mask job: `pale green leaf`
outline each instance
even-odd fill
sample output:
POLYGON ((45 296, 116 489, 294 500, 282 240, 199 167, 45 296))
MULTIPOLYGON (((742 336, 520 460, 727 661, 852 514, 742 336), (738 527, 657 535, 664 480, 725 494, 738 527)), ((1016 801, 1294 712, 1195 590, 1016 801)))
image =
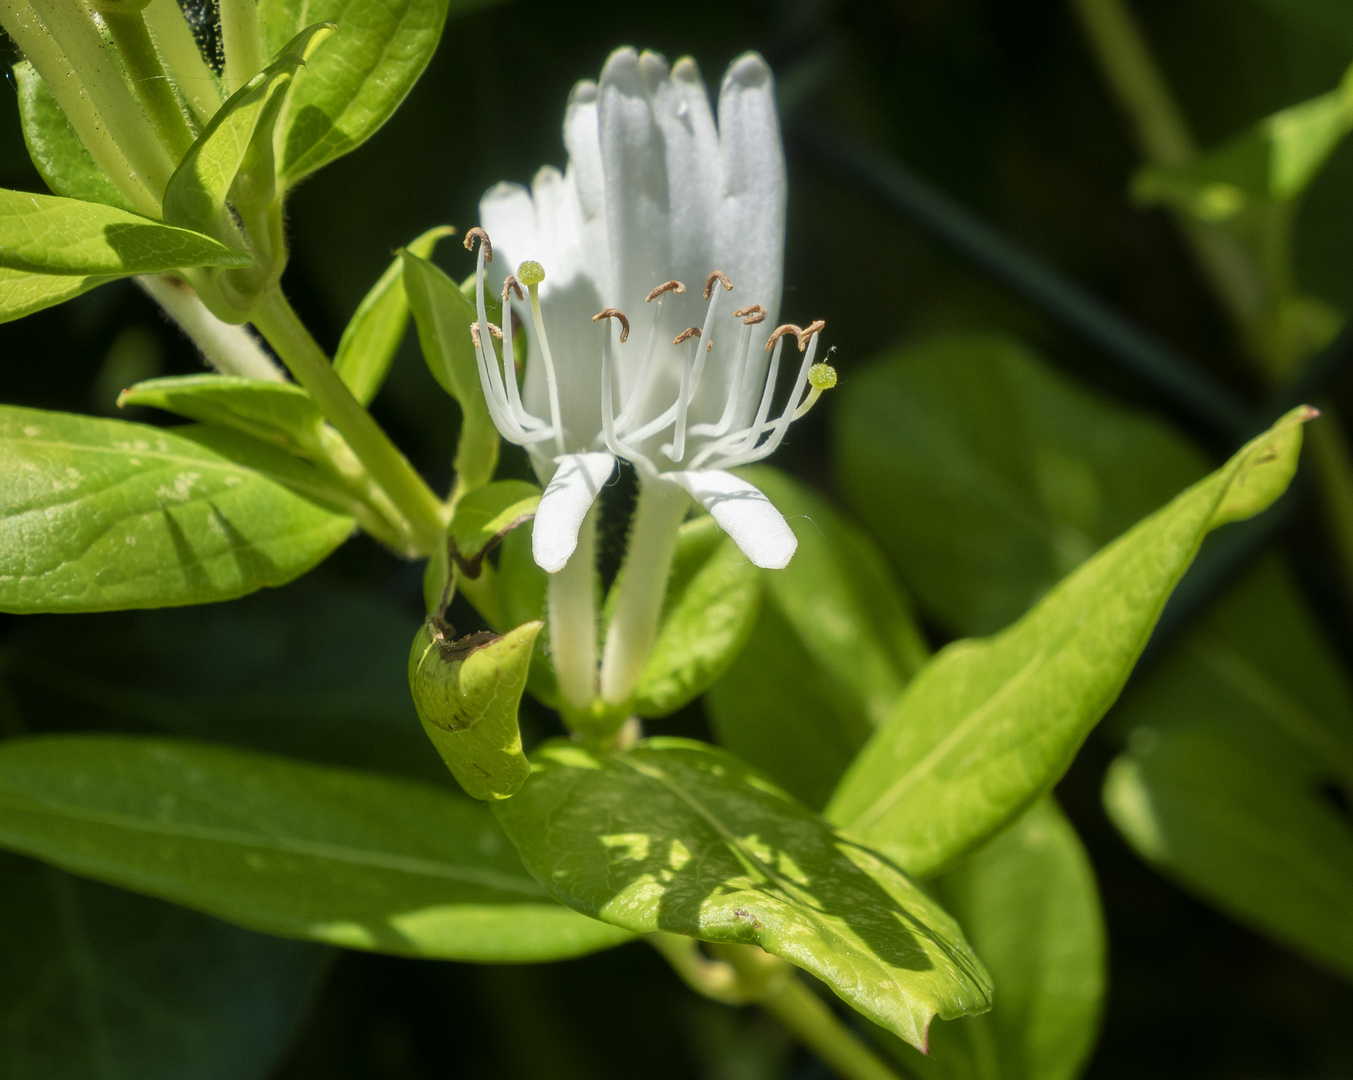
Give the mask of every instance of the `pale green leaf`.
MULTIPOLYGON (((409 318, 409 308, 403 280, 403 260, 398 255, 361 302, 345 329, 334 358, 333 367, 360 403, 369 405, 381 387, 405 334, 409 318)), ((410 243, 407 249, 422 258, 429 259, 438 239, 455 234, 450 226, 439 226, 422 234, 410 243)))
POLYGON ((0 610, 16 612, 101 610, 200 603, 229 599, 263 587, 284 584, 313 567, 348 537, 354 521, 323 501, 330 492, 313 470, 282 452, 218 429, 200 428, 171 431, 125 422, 4 406, 0 416, 0 610))
POLYGON ((189 910, 85 880, 16 855, 0 854, 0 922, 6 929, 0 937, 0 1026, 3 1030, 6 1080, 89 1080, 93 1077, 172 1077, 176 1080, 261 1080, 270 1075, 309 1006, 314 986, 328 963, 325 948, 251 933, 189 910))
POLYGON ((87 277, 24 272, 0 267, 0 323, 11 321, 63 302, 116 278, 107 276, 87 277))
MULTIPOLYGON (((419 78, 436 49, 448 11, 448 0, 400 0, 396 3, 373 3, 368 0, 262 0, 258 8, 267 48, 275 50, 305 26, 320 20, 336 24, 335 39, 308 66, 308 75, 288 104, 279 135, 281 174, 286 187, 362 144, 387 121, 419 78)), ((456 13, 483 5, 484 0, 455 0, 456 13)))
POLYGON ((13 740, 0 745, 0 844, 79 874, 179 903, 267 933, 403 955, 489 962, 539 961, 583 954, 624 941, 628 934, 555 905, 527 874, 488 812, 461 796, 425 784, 192 743, 110 736, 63 736, 13 740))
POLYGON ((450 529, 450 534, 463 570, 476 569, 486 554, 510 532, 534 518, 542 491, 535 485, 525 481, 501 480, 470 490, 458 501, 450 529))
POLYGON ((1296 467, 1303 424, 1314 412, 1301 406, 1243 448, 1222 468, 1186 491, 1073 572, 1012 628, 989 640, 960 642, 942 651, 909 685, 893 714, 857 758, 828 807, 828 816, 920 876, 938 872, 1008 823, 1059 780, 1085 737, 1120 692, 1168 597, 1212 528, 1271 503, 1286 487, 1296 467))
POLYGON ((1130 691, 1113 717, 1115 727, 1129 731, 1128 750, 1111 766, 1103 793, 1111 818, 1142 856, 1221 909, 1348 977, 1353 977, 1353 827, 1336 799, 1353 791, 1353 689, 1283 566, 1272 558, 1251 571, 1172 652, 1130 691))
POLYGON ((637 932, 668 931, 713 942, 752 943, 818 976, 853 1007, 915 1046, 924 1046, 930 1019, 982 1012, 990 1006, 991 983, 954 921, 885 858, 839 833, 722 750, 686 739, 649 739, 626 753, 603 755, 563 741, 549 744, 537 753, 531 778, 516 796, 493 807, 529 869, 554 897, 582 912, 637 932))
POLYGON ((235 267, 250 266, 251 257, 198 232, 166 225, 109 205, 55 196, 0 189, 0 267, 26 272, 70 276, 127 276, 203 265, 235 267))
POLYGON ((294 452, 313 452, 319 444, 323 415, 305 391, 295 384, 214 374, 157 378, 141 382, 122 392, 118 399, 118 406, 151 406, 194 420, 234 428, 261 440, 294 452))

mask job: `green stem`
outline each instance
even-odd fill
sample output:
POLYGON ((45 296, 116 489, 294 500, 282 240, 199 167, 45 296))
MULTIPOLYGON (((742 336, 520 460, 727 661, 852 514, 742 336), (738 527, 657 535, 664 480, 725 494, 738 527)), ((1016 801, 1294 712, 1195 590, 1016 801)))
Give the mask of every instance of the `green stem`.
POLYGON ((140 11, 121 13, 105 12, 103 18, 114 44, 122 58, 133 89, 145 110, 161 142, 170 149, 175 159, 181 159, 193 142, 194 137, 152 40, 144 18, 140 11))
POLYGON ((253 323, 320 408, 406 520, 420 554, 430 554, 443 540, 445 525, 440 501, 343 383, 324 354, 279 289, 274 288, 264 293, 252 315, 253 323))
MULTIPOLYGON (((1196 156, 1197 146, 1184 117, 1140 29, 1123 0, 1072 0, 1105 79, 1130 121, 1142 156, 1150 163, 1169 167, 1184 164, 1196 156)), ((1183 214, 1175 214, 1176 222, 1218 297, 1240 329, 1247 351, 1256 352, 1256 335, 1260 333, 1271 299, 1263 274, 1255 268, 1238 239, 1218 227, 1207 225, 1183 214)))
POLYGON ((245 326, 226 323, 214 315, 185 281, 168 275, 144 275, 136 278, 137 284, 149 294, 194 343, 210 365, 223 374, 270 381, 285 381, 285 376, 245 326))
POLYGON ((192 31, 177 0, 152 0, 142 13, 156 48, 176 87, 189 107, 199 128, 205 127, 223 102, 218 83, 202 55, 192 31))
POLYGON ((651 945, 666 958, 683 981, 703 996, 728 1005, 758 1004, 772 1015, 838 1075, 846 1080, 903 1080, 904 1073, 884 1061, 839 1019, 835 1012, 800 979, 791 965, 751 945, 709 945, 714 957, 706 956, 693 938, 661 932, 647 936, 651 945))

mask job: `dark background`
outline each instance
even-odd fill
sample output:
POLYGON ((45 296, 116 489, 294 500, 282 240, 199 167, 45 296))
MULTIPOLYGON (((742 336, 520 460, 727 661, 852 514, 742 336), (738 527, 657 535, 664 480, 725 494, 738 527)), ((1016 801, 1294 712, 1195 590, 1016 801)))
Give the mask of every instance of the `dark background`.
MULTIPOLYGON (((1149 390, 872 195, 843 180, 832 162, 802 151, 801 126, 820 122, 894 156, 1142 324, 1250 401, 1260 396, 1225 322, 1164 215, 1131 207, 1124 192, 1138 159, 1066 5, 1052 0, 905 0, 845 3, 687 0, 683 5, 530 1, 454 17, 428 72, 392 121, 365 146, 308 181, 288 204, 293 254, 285 286, 321 343, 331 350, 357 303, 400 245, 434 224, 472 225, 479 193, 500 178, 527 182, 540 163, 565 164, 559 125, 570 84, 596 75, 609 51, 623 43, 696 58, 711 85, 740 51, 761 49, 778 74, 789 154, 790 194, 784 318, 826 318, 843 383, 889 346, 939 328, 999 328, 1019 334, 1079 380, 1119 401, 1168 412, 1149 390)), ((274 1080, 410 1080, 437 1077, 814 1077, 827 1075, 754 1010, 733 1011, 693 998, 650 950, 637 945, 582 960, 534 968, 487 968, 338 955, 274 1080)), ((1088 1077, 1337 1077, 1353 1075, 1353 989, 1196 902, 1140 864, 1105 820, 1098 794, 1111 746, 1093 736, 1058 791, 1098 871, 1110 933, 1110 986, 1103 1038, 1088 1077)), ((1353 42, 1279 16, 1280 0, 1140 0, 1135 5, 1203 146, 1210 145, 1274 110, 1330 89, 1353 56, 1353 42)), ((0 329, 5 402, 111 414, 117 390, 141 377, 196 370, 195 354, 132 284, 119 283, 0 329)), ((1353 147, 1345 146, 1316 182, 1298 224, 1300 285, 1347 311, 1353 302, 1353 147)), ((409 341, 373 411, 424 473, 441 487, 448 479, 456 421, 409 341)), ((357 539, 316 572, 320 578, 385 593, 417 612, 419 573, 357 539)), ((830 492, 826 406, 800 425, 775 460, 830 492)), ((0 108, 0 186, 42 190, 23 150, 15 108, 0 108)), ((448 242, 438 260, 458 278, 471 269, 469 256, 448 242)), ((700 735, 704 719, 692 708, 666 727, 700 735)))

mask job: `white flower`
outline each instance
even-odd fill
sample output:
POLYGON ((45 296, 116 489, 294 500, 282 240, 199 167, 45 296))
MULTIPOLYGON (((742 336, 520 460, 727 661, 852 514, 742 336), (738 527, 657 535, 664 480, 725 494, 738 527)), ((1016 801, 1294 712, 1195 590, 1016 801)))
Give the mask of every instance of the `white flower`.
MULTIPOLYGON (((490 333, 477 334, 481 380, 493 419, 505 439, 527 447, 546 489, 533 528, 533 554, 551 575, 551 622, 570 587, 554 580, 571 560, 592 564, 591 508, 620 456, 636 465, 641 494, 601 676, 601 699, 618 704, 631 691, 654 634, 677 528, 694 496, 758 567, 784 568, 797 543, 783 517, 757 488, 726 470, 767 456, 835 376, 828 366, 813 364, 822 325, 774 328, 781 295, 786 184, 772 76, 763 59, 749 52, 731 64, 720 89, 717 128, 696 64, 686 57, 670 68, 657 54, 624 48, 610 55, 598 83, 580 82, 571 94, 564 125, 568 169, 542 168, 531 187, 500 183, 480 200, 481 225, 478 269, 480 326, 487 324, 485 288, 500 289, 525 326, 532 359, 519 390, 510 332, 502 335, 501 366, 490 333), (786 405, 771 413, 786 340, 803 353, 786 405)), ((595 697, 594 654, 579 656, 570 681, 554 633, 555 662, 565 696, 578 705, 595 697)), ((592 589, 571 586, 576 604, 592 589)))

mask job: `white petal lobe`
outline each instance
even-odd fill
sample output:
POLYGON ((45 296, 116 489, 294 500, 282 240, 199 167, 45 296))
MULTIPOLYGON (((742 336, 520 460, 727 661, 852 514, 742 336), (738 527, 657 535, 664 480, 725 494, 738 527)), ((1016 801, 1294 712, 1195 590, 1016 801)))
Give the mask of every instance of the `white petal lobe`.
POLYGON ((615 468, 615 458, 607 453, 582 453, 559 456, 556 460, 558 468, 546 488, 538 508, 533 527, 532 548, 535 562, 549 573, 556 573, 564 567, 577 548, 580 529, 585 516, 615 468))
POLYGON ((753 485, 729 472, 717 470, 699 470, 664 474, 664 478, 678 483, 709 511, 717 523, 734 541, 754 565, 768 569, 783 569, 790 561, 797 547, 797 539, 782 515, 762 492, 753 485))

